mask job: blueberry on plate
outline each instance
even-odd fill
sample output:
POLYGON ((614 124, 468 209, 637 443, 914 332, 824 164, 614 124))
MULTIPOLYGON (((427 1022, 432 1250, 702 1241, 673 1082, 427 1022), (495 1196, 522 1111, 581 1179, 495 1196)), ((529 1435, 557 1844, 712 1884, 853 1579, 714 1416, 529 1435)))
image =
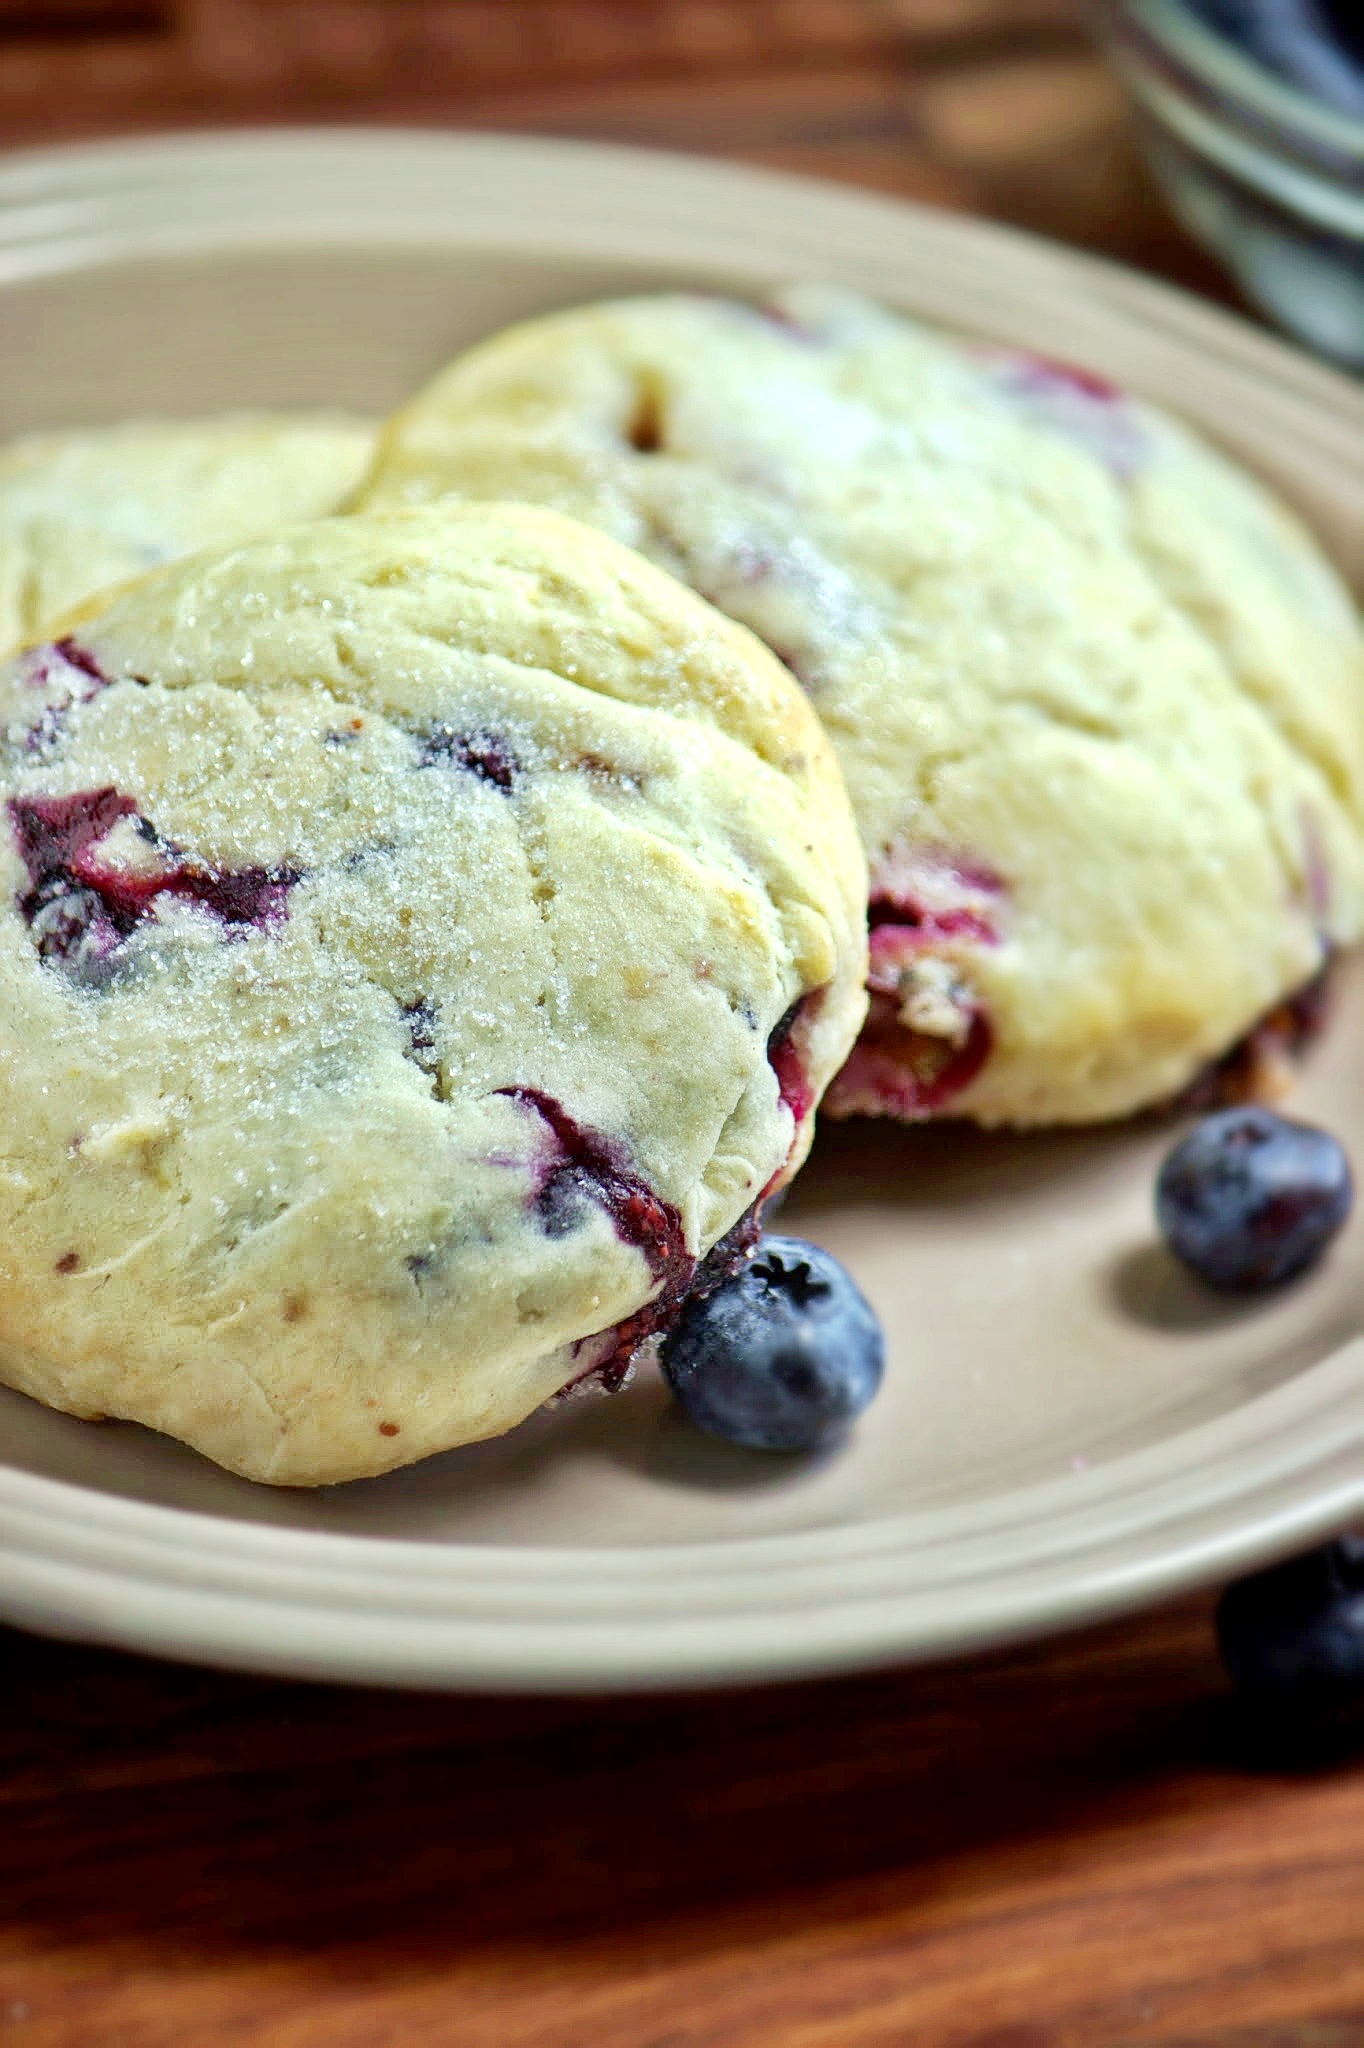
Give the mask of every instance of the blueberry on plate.
POLYGON ((844 1267, 822 1248, 792 1237, 764 1237, 755 1256, 718 1289, 689 1303, 663 1343, 661 1355, 664 1374, 688 1417, 704 1430, 747 1447, 778 1451, 812 1451, 835 1441, 868 1405, 881 1385, 885 1342, 876 1316, 844 1267))
POLYGON ((1364 1689, 1364 1537, 1347 1536, 1334 1543, 1239 1581, 1224 1594, 1217 1616, 1218 1640, 1229 1672, 1245 1694, 1282 1703, 1311 1704, 1364 1689))
POLYGON ((1223 1110, 1205 1118, 1164 1160, 1157 1182, 1156 1210, 1159 1227, 1171 1251, 1202 1280, 1225 1292, 1250 1292, 1273 1287, 1315 1263, 1346 1220, 1352 1207, 1353 1189, 1349 1163, 1337 1139, 1319 1129, 1289 1121, 1261 1107, 1252 1105, 1223 1110))

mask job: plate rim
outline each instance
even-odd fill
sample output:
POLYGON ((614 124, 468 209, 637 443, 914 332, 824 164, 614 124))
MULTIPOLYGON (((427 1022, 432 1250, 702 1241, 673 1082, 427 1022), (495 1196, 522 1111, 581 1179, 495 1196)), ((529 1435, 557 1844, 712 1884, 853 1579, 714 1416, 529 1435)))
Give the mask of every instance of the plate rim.
MULTIPOLYGON (((843 1545, 826 1529, 645 1548, 444 1543, 299 1530, 133 1500, 0 1464, 0 1617, 48 1633, 284 1675, 454 1689, 567 1691, 654 1689, 803 1677, 961 1653, 1110 1615, 1253 1564, 1321 1535, 1364 1510, 1364 1337, 1263 1395, 1084 1472, 842 1530, 843 1545), (1213 1469, 1224 1451, 1232 1462, 1221 1497, 1180 1499, 1146 1473, 1155 1462, 1213 1469), (1013 1545, 1008 1598, 1000 1598, 1001 1563, 971 1575, 969 1545, 1013 1545), (1126 1495, 1147 1508, 1113 1538, 1113 1504, 1126 1495), (928 1552, 954 1545, 958 1573, 929 1577, 928 1552), (839 1586, 827 1587, 828 1551, 841 1552, 839 1586), (950 1533, 916 1543, 916 1521, 950 1533), (1097 1543, 1087 1518, 1098 1514, 1110 1536, 1097 1543)), ((187 132, 0 155, 0 291, 25 279, 176 251, 299 246, 329 221, 337 243, 368 247, 394 187, 419 170, 427 199, 404 218, 395 246, 505 247, 505 223, 480 236, 445 211, 453 191, 515 175, 542 190, 533 229, 527 205, 518 253, 577 219, 571 253, 626 258, 607 199, 628 169, 636 229, 643 195, 658 203, 651 260, 681 266, 701 190, 742 217, 745 202, 791 225, 759 254, 744 227, 704 257, 705 268, 756 281, 804 274, 797 251, 824 242, 821 268, 846 270, 890 234, 943 266, 932 290, 886 296, 962 328, 976 323, 939 305, 944 294, 979 310, 972 273, 984 268, 1000 308, 1031 283, 1068 280, 1081 310, 1137 318, 1176 355, 1213 348, 1228 380, 1226 406, 1252 388, 1328 467, 1364 469, 1364 388, 1241 318, 1111 262, 978 219, 771 170, 624 146, 482 131, 287 127, 187 132), (590 222, 573 213, 594 190, 600 206, 590 222)), ((1354 542, 1364 571, 1364 517, 1354 542)))
POLYGON ((123 1498, 21 1471, 0 1471, 0 1615, 41 1632, 262 1672, 406 1687, 493 1691, 640 1691, 803 1678, 958 1655, 1100 1620, 1253 1565, 1328 1533, 1364 1509, 1364 1336, 1253 1402, 1106 1464, 958 1506, 956 1531, 942 1534, 940 1512, 910 1513, 845 1533, 887 1542, 850 1594, 848 1560, 823 1572, 811 1567, 828 1531, 649 1547, 463 1545, 280 1528, 123 1498), (1205 1470, 1225 1450, 1232 1483, 1217 1502, 1185 1495, 1177 1472, 1156 1488, 1142 1486, 1142 1469, 1177 1462, 1205 1470), (1139 1501, 1163 1494, 1168 1510, 1153 1524, 1149 1510, 1112 1541, 1112 1491, 1125 1479, 1139 1501), (921 1566, 934 1549, 960 1562, 975 1542, 988 1563, 929 1585, 921 1566), (1017 1552, 1020 1528, 1029 1531, 1040 1559, 1014 1558, 1009 1599, 1000 1601, 999 1536, 1017 1552), (575 1575, 605 1586, 612 1605, 571 1598, 575 1575), (1250 1436, 1263 1450, 1249 1465, 1227 1438, 1250 1436), (932 1541, 915 1548, 914 1522, 937 1523, 932 1541), (712 1600, 718 1577, 735 1601, 720 1614, 712 1600), (969 1525, 1004 1516, 1003 1531, 969 1525))

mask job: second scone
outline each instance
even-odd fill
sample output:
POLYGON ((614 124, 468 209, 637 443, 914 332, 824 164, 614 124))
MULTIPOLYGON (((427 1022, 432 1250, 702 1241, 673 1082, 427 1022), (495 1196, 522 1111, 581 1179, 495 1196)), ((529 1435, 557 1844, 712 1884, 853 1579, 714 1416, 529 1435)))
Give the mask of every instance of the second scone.
POLYGON ((871 1014, 859 1048, 827 1099, 833 1111, 1030 1124, 1114 1117, 1174 1095, 1317 973, 1331 948, 1357 939, 1364 921, 1364 642, 1349 598, 1305 530, 1261 488, 1175 423, 1079 370, 954 342, 846 293, 802 288, 758 308, 685 294, 579 308, 499 335, 459 359, 391 422, 362 503, 416 503, 445 491, 550 502, 634 544, 760 634, 802 680, 839 753, 871 866, 871 1014))
POLYGON ((327 516, 353 491, 372 453, 373 429, 368 421, 333 413, 235 413, 201 419, 152 421, 26 436, 0 449, 0 653, 38 638, 49 621, 103 589, 194 551, 234 546, 281 527, 327 516))
POLYGON ((351 1479, 506 1429, 571 1380, 621 1367, 696 1285, 700 1266, 804 1155, 816 1101, 853 1041, 863 1013, 865 870, 835 760, 798 690, 758 641, 618 544, 542 509, 450 505, 406 514, 335 520, 148 576, 0 672, 0 1379, 58 1407, 151 1423, 247 1476, 288 1484, 351 1479))

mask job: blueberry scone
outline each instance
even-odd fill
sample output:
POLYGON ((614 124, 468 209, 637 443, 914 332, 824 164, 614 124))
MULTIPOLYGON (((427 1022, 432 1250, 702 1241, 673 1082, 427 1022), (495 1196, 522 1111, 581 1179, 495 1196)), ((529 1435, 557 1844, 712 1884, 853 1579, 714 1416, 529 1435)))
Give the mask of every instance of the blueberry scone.
POLYGON ((328 522, 157 572, 65 621, 56 639, 0 669, 4 816, 0 849, 0 1379, 57 1407, 146 1422, 256 1480, 305 1484, 351 1479, 504 1430, 576 1379, 612 1379, 693 1291, 729 1269, 761 1203, 804 1156, 815 1103, 854 1040, 865 1010, 864 862, 834 757, 795 684, 757 640, 615 542, 542 508, 450 506, 328 522))
POLYGON ((847 294, 804 287, 756 308, 690 295, 611 303, 557 315, 503 334, 462 357, 389 424, 362 503, 419 503, 446 491, 540 501, 573 513, 637 547, 760 634, 802 682, 839 752, 871 868, 869 1024, 827 1107, 911 1119, 945 1113, 1017 1125, 1114 1117, 1173 1095, 1316 975, 1329 949, 1359 937, 1364 906, 1364 643, 1351 601, 1307 533, 1257 485, 1179 426, 1086 374, 1015 354, 964 347, 847 294))
POLYGON ((343 415, 321 414, 239 414, 189 421, 142 422, 73 432, 31 435, 0 449, 0 651, 38 638, 48 621, 99 591, 192 551, 235 546, 285 525, 325 517, 353 491, 372 453, 373 429, 367 422, 343 415))

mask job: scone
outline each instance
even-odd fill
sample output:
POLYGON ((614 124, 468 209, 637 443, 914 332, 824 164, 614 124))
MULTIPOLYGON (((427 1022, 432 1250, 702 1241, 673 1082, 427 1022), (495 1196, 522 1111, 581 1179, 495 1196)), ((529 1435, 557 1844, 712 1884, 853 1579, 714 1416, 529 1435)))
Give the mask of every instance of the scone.
POLYGON ((141 422, 82 431, 27 436, 0 449, 0 652, 37 639, 49 621, 95 594, 169 560, 201 549, 231 547, 289 524, 325 517, 354 489, 373 451, 373 430, 369 422, 339 414, 239 414, 185 421, 141 422))
POLYGON ((0 669, 4 822, 0 877, 0 1379, 57 1407, 150 1423, 253 1479, 302 1484, 348 1480, 505 1430, 569 1382, 611 1376, 734 1251, 757 1207, 804 1155, 815 1102, 853 1043, 865 1009, 864 863, 834 758, 797 687, 757 640, 611 540, 543 509, 456 506, 329 522, 158 572, 64 625, 58 640, 0 669))
POLYGON ((762 636, 802 681, 838 750, 871 866, 871 1017, 858 1050, 825 1106, 910 1119, 947 1113, 1014 1125, 1111 1118, 1174 1095, 1318 971, 1329 949, 1358 938, 1364 909, 1364 644, 1351 600, 1305 530, 1258 486, 1175 424, 1084 373, 1004 352, 968 349, 847 294, 797 288, 760 309, 689 295, 621 302, 564 313, 500 335, 459 360, 390 423, 361 503, 392 506, 456 492, 534 499, 576 514, 644 551, 762 636))

